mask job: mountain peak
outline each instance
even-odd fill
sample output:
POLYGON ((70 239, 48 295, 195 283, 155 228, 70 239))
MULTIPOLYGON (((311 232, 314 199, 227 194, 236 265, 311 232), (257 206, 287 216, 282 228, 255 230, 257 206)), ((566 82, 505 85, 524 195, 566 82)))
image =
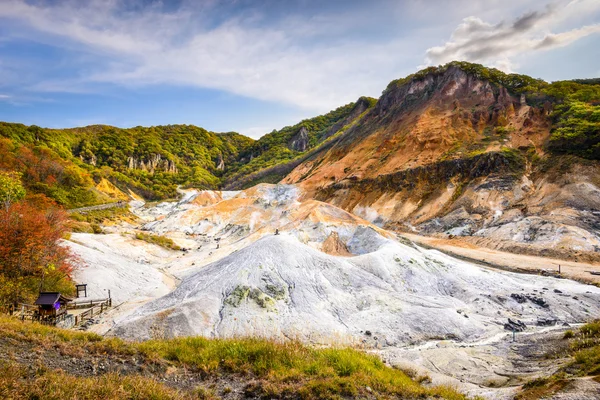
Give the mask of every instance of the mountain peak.
POLYGON ((517 94, 528 92, 538 91, 548 83, 540 79, 533 78, 527 75, 511 73, 506 73, 495 68, 490 67, 486 67, 480 64, 473 63, 462 61, 453 61, 446 64, 438 66, 429 66, 415 73, 399 79, 393 80, 385 89, 384 94, 392 90, 415 81, 425 80, 429 77, 433 77, 450 74, 456 74, 457 71, 462 71, 467 75, 474 78, 487 81, 497 86, 502 86, 511 92, 517 94))

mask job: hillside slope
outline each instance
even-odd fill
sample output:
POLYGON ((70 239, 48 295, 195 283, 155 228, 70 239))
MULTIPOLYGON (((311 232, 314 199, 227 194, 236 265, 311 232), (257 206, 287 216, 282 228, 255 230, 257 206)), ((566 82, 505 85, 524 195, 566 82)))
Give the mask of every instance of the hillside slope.
POLYGON ((42 193, 54 199, 68 208, 102 202, 102 198, 96 199, 99 190, 95 186, 105 178, 127 193, 129 189, 150 200, 176 196, 176 187, 181 184, 209 188, 218 188, 226 164, 233 162, 241 151, 252 143, 251 139, 235 133, 216 134, 194 126, 184 125, 174 125, 145 128, 141 127, 126 129, 100 125, 69 129, 46 129, 35 126, 28 127, 18 124, 0 123, 0 153, 4 161, 0 168, 24 173, 23 181, 32 192, 42 193), (72 199, 74 191, 79 196, 72 199))
POLYGON ((389 85, 373 109, 368 112, 330 148, 313 155, 295 168, 282 182, 298 183, 311 197, 334 204, 385 227, 434 235, 461 236, 474 243, 513 251, 592 261, 598 261, 600 216, 599 177, 600 165, 594 152, 600 138, 600 85, 567 82, 547 83, 520 75, 509 75, 469 63, 451 63, 442 67, 430 68, 389 85))
POLYGON ((202 337, 141 342, 132 342, 103 338, 99 335, 59 329, 35 323, 23 323, 17 319, 0 316, 0 397, 4 399, 145 399, 168 400, 272 398, 285 399, 361 398, 366 399, 429 398, 455 400, 467 400, 466 396, 447 386, 424 386, 400 370, 386 365, 378 357, 347 348, 315 349, 296 342, 281 343, 255 338, 224 340, 210 340, 202 337))

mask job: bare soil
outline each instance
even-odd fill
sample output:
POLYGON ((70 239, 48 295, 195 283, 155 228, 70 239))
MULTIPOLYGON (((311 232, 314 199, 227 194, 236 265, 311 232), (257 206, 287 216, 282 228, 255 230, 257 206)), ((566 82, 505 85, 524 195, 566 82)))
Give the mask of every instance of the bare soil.
POLYGON ((582 282, 600 285, 600 276, 590 274, 588 271, 600 271, 600 265, 582 262, 571 261, 528 255, 510 253, 478 246, 459 238, 447 239, 423 236, 409 233, 402 233, 402 236, 406 237, 420 245, 438 250, 452 256, 496 268, 523 273, 558 275, 560 264, 560 276, 582 282))

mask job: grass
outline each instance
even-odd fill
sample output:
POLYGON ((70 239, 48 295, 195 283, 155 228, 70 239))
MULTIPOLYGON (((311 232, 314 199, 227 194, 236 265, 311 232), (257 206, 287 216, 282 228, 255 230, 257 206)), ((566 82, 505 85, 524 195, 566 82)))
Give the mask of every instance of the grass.
POLYGON ((131 213, 127 207, 116 207, 108 209, 87 211, 82 213, 71 213, 69 216, 69 228, 71 232, 93 233, 97 234, 102 233, 101 224, 108 224, 123 221, 131 221, 135 220, 135 216, 131 213))
POLYGON ((148 234, 140 232, 138 232, 135 236, 136 239, 144 241, 148 243, 154 244, 168 249, 175 250, 181 250, 181 248, 173 242, 173 240, 164 236, 148 234))
MULTIPOLYGON (((86 352, 98 356, 110 354, 142 357, 146 362, 172 366, 208 377, 227 376, 246 382, 246 395, 251 397, 274 398, 290 397, 308 399, 320 399, 349 397, 466 399, 466 397, 450 387, 444 386, 425 387, 402 371, 386 366, 379 358, 348 348, 316 349, 297 342, 279 342, 254 338, 232 339, 211 339, 192 337, 140 342, 129 342, 114 338, 104 338, 95 334, 65 330, 32 323, 24 323, 8 317, 0 317, 0 336, 22 341, 28 341, 41 348, 58 348, 67 358, 86 352)), ((0 365, 0 390, 8 390, 6 398, 75 398, 79 399, 96 398, 108 399, 119 398, 136 398, 171 399, 188 398, 189 393, 179 393, 153 380, 139 376, 121 377, 109 374, 96 377, 73 377, 61 371, 40 371, 32 377, 25 378, 25 371, 14 365, 0 365), (86 394, 85 388, 95 388, 91 394, 86 394)), ((197 392, 195 398, 211 398, 211 393, 197 392)))
POLYGON ((532 380, 523 386, 523 391, 515 398, 519 400, 535 400, 540 399, 561 391, 569 382, 573 378, 588 376, 600 381, 600 320, 586 324, 577 331, 569 330, 565 332, 563 339, 568 341, 568 355, 573 358, 569 363, 552 376, 532 380))
POLYGON ((0 361, 0 398, 7 399, 34 399, 57 400, 74 399, 81 400, 112 399, 151 399, 155 400, 172 399, 197 399, 202 397, 194 396, 190 393, 181 393, 154 380, 137 375, 123 376, 113 373, 91 377, 77 377, 67 374, 60 370, 51 370, 44 368, 39 368, 33 372, 29 369, 10 362, 0 361))

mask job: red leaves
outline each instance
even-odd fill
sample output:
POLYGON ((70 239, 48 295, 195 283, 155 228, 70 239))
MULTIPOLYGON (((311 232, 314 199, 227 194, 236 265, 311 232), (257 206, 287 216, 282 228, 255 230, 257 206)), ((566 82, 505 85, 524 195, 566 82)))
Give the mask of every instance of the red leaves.
MULTIPOLYGON (((67 249, 58 243, 66 231, 65 223, 66 219, 66 212, 53 207, 40 208, 25 202, 20 202, 0 211, 0 273, 8 277, 15 277, 41 275, 42 269, 52 265, 66 274, 71 274, 73 267, 70 254, 67 249)), ((43 205, 48 206, 47 202, 37 199, 37 205, 43 205)))

